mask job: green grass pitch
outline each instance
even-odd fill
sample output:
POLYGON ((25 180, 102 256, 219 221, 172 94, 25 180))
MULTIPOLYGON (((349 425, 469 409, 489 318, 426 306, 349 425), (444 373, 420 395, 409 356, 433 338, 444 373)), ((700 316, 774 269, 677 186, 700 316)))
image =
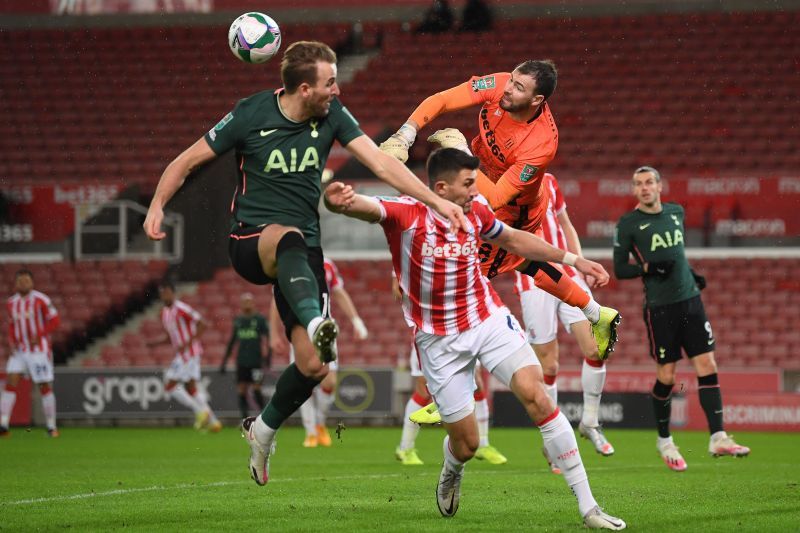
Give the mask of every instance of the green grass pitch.
MULTIPOLYGON (((401 432, 392 428, 349 428, 332 448, 303 449, 301 428, 289 427, 281 430, 268 486, 259 488, 249 479, 246 464, 249 450, 237 429, 226 429, 219 434, 200 434, 187 429, 64 429, 60 439, 48 439, 42 430, 14 430, 11 438, 0 441, 0 531, 69 530, 315 531, 575 531, 582 527, 575 500, 561 478, 549 473, 540 454, 541 438, 535 429, 494 429, 491 442, 509 457, 508 465, 494 466, 473 460, 466 469, 459 512, 452 520, 439 517, 434 494, 441 458, 441 428, 422 428, 417 445, 425 466, 404 468, 392 456, 401 432)), ((655 431, 608 430, 617 454, 608 458, 600 457, 582 440, 580 446, 596 499, 607 511, 626 520, 630 528, 642 531, 796 531, 800 523, 800 434, 741 433, 736 439, 754 449, 750 458, 712 458, 707 455, 707 434, 679 431, 674 436, 690 467, 686 473, 669 472, 655 452, 655 431)))

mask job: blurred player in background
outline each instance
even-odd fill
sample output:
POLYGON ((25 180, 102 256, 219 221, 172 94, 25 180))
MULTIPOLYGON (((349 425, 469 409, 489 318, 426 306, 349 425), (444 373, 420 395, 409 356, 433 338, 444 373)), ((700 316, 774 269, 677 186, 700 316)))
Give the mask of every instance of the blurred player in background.
POLYGON ((232 204, 233 221, 228 251, 237 274, 257 285, 273 284, 276 304, 298 359, 279 376, 273 397, 259 417, 244 419, 242 430, 250 447, 249 473, 259 486, 268 483, 269 458, 276 434, 283 422, 311 396, 313 390, 329 371, 326 364, 336 359, 335 342, 339 327, 323 311, 328 292, 325 288, 318 208, 321 192, 321 175, 333 144, 336 140, 385 183, 422 201, 453 222, 455 231, 463 227, 463 210, 430 192, 405 166, 383 152, 360 129, 356 120, 338 99, 336 54, 324 42, 298 41, 287 47, 281 62, 282 89, 267 90, 242 99, 219 123, 169 164, 160 178, 143 226, 150 239, 163 239, 163 209, 193 169, 234 148, 238 164, 238 184, 232 204))
POLYGON ((226 370, 226 364, 236 344, 237 348, 236 366, 238 402, 243 419, 248 416, 248 394, 252 395, 261 412, 266 404, 261 389, 263 378, 263 368, 271 368, 271 352, 269 344, 270 332, 266 318, 255 310, 255 300, 252 293, 246 292, 241 297, 241 314, 234 318, 231 335, 219 371, 224 374, 226 370))
POLYGON ((173 361, 164 374, 166 391, 174 399, 191 410, 195 416, 195 430, 207 429, 213 432, 219 432, 222 427, 207 402, 205 392, 200 389, 202 346, 198 338, 206 328, 201 315, 189 305, 176 298, 174 283, 167 281, 162 281, 159 286, 159 296, 163 305, 161 316, 162 324, 166 332, 164 336, 146 341, 148 346, 171 343, 176 352, 173 361))
MULTIPOLYGON (((478 134, 469 146, 460 131, 451 128, 437 131, 428 140, 444 147, 455 147, 476 154, 488 175, 478 170, 478 191, 485 197, 500 220, 511 227, 533 233, 541 227, 547 207, 547 194, 543 187, 543 177, 558 148, 558 131, 547 101, 557 86, 557 70, 550 60, 529 60, 520 64, 511 72, 472 77, 469 81, 430 96, 419 105, 401 128, 381 145, 381 149, 405 162, 418 131, 442 114, 481 104, 478 120, 478 134)), ((613 350, 617 335, 616 331, 620 318, 616 310, 601 306, 575 282, 555 267, 542 262, 530 261, 485 242, 481 247, 482 272, 491 279, 498 274, 516 269, 534 278, 536 285, 570 305, 580 308, 590 322, 601 359, 606 359, 613 350)))
MULTIPOLYGON (((410 466, 423 465, 415 446, 416 438, 421 426, 410 419, 411 415, 431 403, 432 399, 428 390, 424 375, 421 369, 419 356, 415 343, 412 342, 409 358, 410 374, 414 381, 414 390, 405 407, 400 444, 395 451, 395 456, 403 465, 410 466)), ((482 376, 480 364, 476 363, 475 382, 476 386, 473 396, 479 436, 479 446, 475 453, 475 458, 496 465, 505 464, 508 460, 498 449, 489 443, 489 408, 485 385, 482 376)), ((392 293, 396 300, 402 300, 402 294, 397 280, 393 275, 392 280, 392 293)))
MULTIPOLYGON (((306 433, 303 446, 311 448, 319 445, 325 447, 331 446, 332 440, 326 425, 327 417, 335 398, 337 379, 338 361, 332 361, 329 365, 329 372, 311 396, 300 408, 301 416, 306 433)), ((366 340, 368 336, 368 331, 364 322, 359 315, 350 295, 344 287, 344 281, 340 274, 338 269, 332 260, 324 258, 325 279, 331 297, 351 322, 355 338, 359 340, 366 340)), ((293 362, 295 356, 292 350, 290 357, 293 362)))
POLYGON ((15 293, 7 301, 7 311, 9 319, 8 341, 11 355, 7 363, 5 388, 0 395, 0 436, 9 436, 10 419, 17 396, 17 388, 20 378, 26 373, 31 379, 39 387, 48 435, 57 438, 59 434, 56 423, 56 401, 52 387, 54 375, 50 334, 58 327, 60 320, 58 313, 48 296, 34 289, 33 275, 29 270, 21 269, 15 273, 15 293))
POLYGON ((592 528, 625 529, 625 522, 603 512, 593 497, 574 434, 568 421, 544 390, 540 365, 518 324, 481 273, 478 249, 480 238, 526 258, 570 264, 585 274, 596 276, 601 286, 608 282, 608 275, 600 265, 554 247, 530 233, 513 229, 497 219, 478 193, 475 181, 479 160, 457 149, 445 148, 433 152, 426 163, 430 186, 437 194, 462 206, 468 221, 467 231, 454 234, 449 223, 420 202, 407 197, 368 197, 354 194, 352 188, 339 182, 331 184, 325 191, 325 203, 330 210, 373 223, 380 223, 386 235, 403 298, 404 313, 409 326, 416 327, 415 341, 429 389, 438 406, 447 434, 443 443, 444 462, 437 487, 437 506, 444 517, 454 516, 458 509, 465 463, 473 457, 479 443, 473 400, 475 364, 477 360, 516 395, 540 430, 545 444, 576 498, 585 525, 592 528))
MULTIPOLYGON (((559 368, 559 348, 557 333, 559 319, 567 331, 574 335, 584 359, 582 366, 581 379, 584 400, 582 418, 578 428, 580 434, 592 443, 597 453, 606 456, 614 454, 614 449, 605 436, 598 420, 599 407, 606 376, 605 362, 599 357, 597 346, 593 339, 589 322, 579 309, 569 305, 537 287, 529 276, 516 272, 515 290, 519 296, 523 315, 523 320, 529 341, 542 365, 545 388, 553 401, 557 404, 557 386, 556 381, 559 368)), ((558 248, 582 256, 582 249, 577 232, 570 220, 563 195, 553 174, 544 173, 543 192, 549 200, 539 234, 545 241, 558 248)), ((585 279, 570 266, 561 266, 562 271, 590 295, 590 286, 595 283, 592 278, 585 279)), ((551 469, 556 470, 555 465, 548 459, 551 469)))
POLYGON ((708 450, 711 455, 747 456, 750 448, 737 444, 723 429, 723 406, 714 353, 715 339, 699 293, 705 286, 705 279, 693 272, 686 258, 684 239, 684 209, 678 204, 661 202, 662 183, 660 174, 655 168, 642 166, 633 173, 632 191, 638 202, 636 209, 622 216, 616 227, 613 253, 615 275, 620 279, 643 278, 645 290, 644 317, 649 340, 649 351, 657 366, 657 378, 651 393, 658 431, 657 448, 665 463, 673 471, 685 471, 687 465, 670 435, 671 396, 675 381, 676 366, 684 350, 697 373, 699 401, 706 416, 711 435, 708 450), (632 254, 635 263, 628 262, 632 254))

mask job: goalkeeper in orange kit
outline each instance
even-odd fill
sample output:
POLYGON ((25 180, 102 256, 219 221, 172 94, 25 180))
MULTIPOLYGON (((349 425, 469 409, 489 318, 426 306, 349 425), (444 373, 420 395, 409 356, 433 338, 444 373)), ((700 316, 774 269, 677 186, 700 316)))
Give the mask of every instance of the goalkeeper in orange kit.
MULTIPOLYGON (((437 131, 428 140, 446 147, 456 147, 471 152, 480 159, 485 174, 479 170, 477 181, 479 191, 491 205, 499 219, 512 227, 535 233, 539 230, 547 207, 548 195, 542 191, 542 179, 558 148, 558 130, 546 100, 555 92, 558 71, 550 60, 529 60, 520 64, 510 73, 496 73, 484 76, 473 76, 469 81, 426 98, 416 109, 401 128, 381 145, 381 149, 404 162, 419 130, 441 114, 480 104, 477 135, 468 147, 466 139, 458 130, 451 128, 437 131)), ((480 250, 483 273, 489 278, 516 269, 533 277, 537 286, 571 305, 581 308, 591 323, 600 358, 605 360, 614 349, 620 316, 616 310, 601 306, 557 266, 548 263, 532 262, 484 242, 480 250)), ((591 287, 595 280, 588 280, 591 287)))

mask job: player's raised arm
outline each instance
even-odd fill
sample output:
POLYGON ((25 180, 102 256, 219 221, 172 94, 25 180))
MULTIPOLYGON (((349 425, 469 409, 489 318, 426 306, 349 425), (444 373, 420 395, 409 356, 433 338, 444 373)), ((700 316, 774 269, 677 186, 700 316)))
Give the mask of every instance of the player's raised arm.
POLYGON ((502 232, 480 236, 483 240, 496 245, 512 253, 531 260, 566 264, 575 268, 584 275, 596 277, 598 286, 607 285, 609 279, 609 274, 600 264, 586 259, 570 252, 554 247, 542 239, 532 234, 503 225, 502 232))
POLYGON ((470 82, 466 82, 457 86, 435 94, 425 99, 415 110, 398 131, 380 145, 381 150, 401 161, 406 162, 408 158, 408 151, 415 140, 418 131, 441 114, 466 108, 476 104, 470 82))
POLYGON ((180 188, 189 174, 204 163, 216 157, 215 153, 211 148, 204 137, 197 141, 172 161, 165 169, 160 179, 149 207, 143 227, 145 232, 151 240, 162 240, 167 235, 160 228, 164 217, 163 208, 172 197, 180 188))
POLYGON ((381 151, 370 138, 363 134, 347 144, 346 148, 362 163, 366 166, 382 180, 402 193, 417 199, 434 209, 451 222, 453 231, 459 231, 466 227, 466 223, 462 208, 440 197, 424 185, 405 165, 395 158, 381 151))

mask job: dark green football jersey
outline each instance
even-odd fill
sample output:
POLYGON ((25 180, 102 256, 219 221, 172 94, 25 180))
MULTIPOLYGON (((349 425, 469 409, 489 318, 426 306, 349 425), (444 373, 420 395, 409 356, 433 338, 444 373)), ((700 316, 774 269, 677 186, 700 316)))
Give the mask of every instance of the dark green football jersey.
POLYGON ((240 315, 234 318, 232 334, 226 352, 226 359, 232 348, 234 343, 238 342, 237 365, 253 368, 260 368, 262 363, 261 337, 269 337, 269 328, 266 320, 264 316, 257 313, 250 315, 240 315))
POLYGON ((623 279, 641 276, 643 272, 642 267, 644 263, 667 261, 674 261, 674 266, 668 275, 664 277, 649 275, 644 277, 646 304, 652 307, 682 301, 698 295, 699 291, 686 258, 684 240, 684 209, 680 205, 672 203, 664 203, 662 211, 656 214, 649 214, 637 209, 623 215, 617 223, 614 240, 614 269, 617 277, 623 279), (629 264, 629 255, 634 257, 636 264, 629 264))
POLYGON ((278 101, 281 90, 261 92, 239 101, 233 110, 205 135, 206 140, 216 154, 221 154, 234 147, 238 169, 238 184, 232 204, 233 225, 259 226, 274 223, 297 227, 302 231, 309 246, 320 246, 320 234, 318 209, 321 192, 321 175, 335 139, 344 146, 363 134, 356 120, 335 97, 331 104, 329 114, 323 118, 315 118, 302 122, 295 122, 285 116, 278 101))

